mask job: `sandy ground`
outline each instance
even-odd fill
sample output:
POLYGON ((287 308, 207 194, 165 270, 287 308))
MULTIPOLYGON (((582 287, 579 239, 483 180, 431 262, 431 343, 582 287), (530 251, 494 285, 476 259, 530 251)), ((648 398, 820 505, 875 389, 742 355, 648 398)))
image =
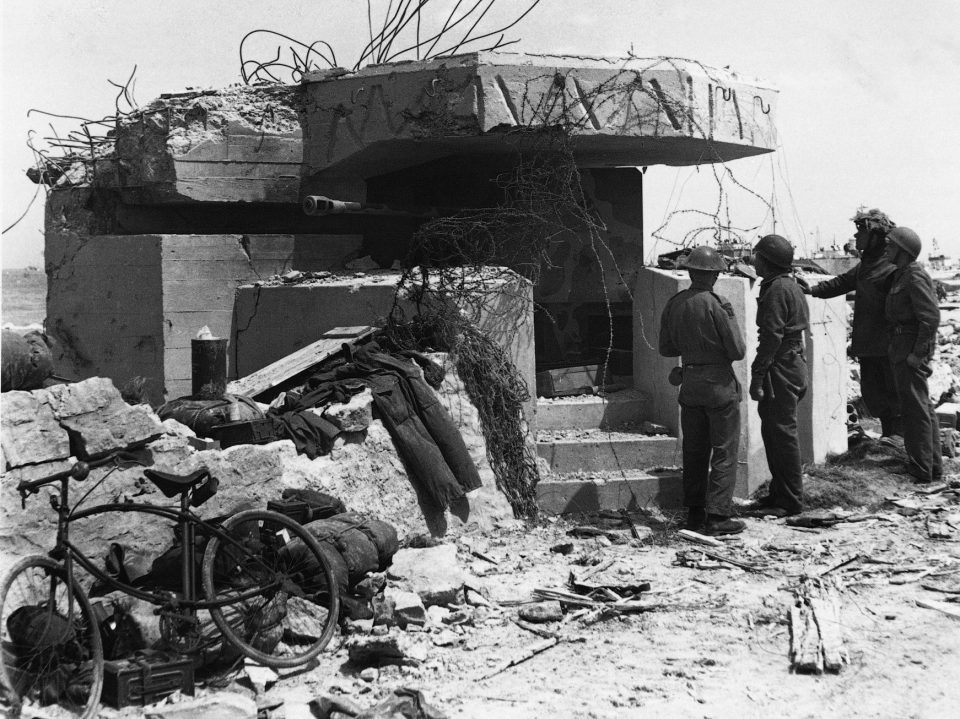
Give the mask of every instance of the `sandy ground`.
MULTIPOLYGON (((461 558, 478 575, 494 607, 478 610, 473 625, 464 626, 455 646, 435 647, 440 630, 411 636, 429 648, 429 658, 418 667, 383 667, 376 681, 362 681, 341 649, 325 656, 322 664, 306 675, 281 681, 259 700, 288 698, 288 716, 294 716, 293 698, 338 693, 368 707, 398 686, 415 686, 450 717, 736 717, 955 717, 960 701, 960 620, 916 605, 916 599, 943 601, 953 595, 926 590, 919 585, 923 570, 960 577, 960 531, 953 530, 953 539, 930 539, 927 519, 949 516, 923 509, 906 518, 891 506, 872 519, 804 532, 787 526, 784 520, 748 519, 745 533, 725 543, 725 553, 767 568, 765 575, 727 566, 708 569, 675 566, 676 552, 695 547, 653 520, 639 527, 644 539, 610 545, 603 539, 571 539, 568 520, 506 527, 494 537, 461 539, 461 558), (503 661, 544 640, 513 623, 519 607, 537 587, 565 588, 570 570, 584 572, 586 563, 616 560, 606 577, 645 578, 652 584, 648 600, 665 606, 639 615, 616 617, 588 626, 577 620, 558 628, 561 643, 489 680, 476 680, 503 661), (835 571, 842 583, 842 632, 849 661, 839 674, 815 676, 790 673, 788 613, 800 576, 817 574, 855 554, 885 563, 859 562, 835 571), (549 551, 554 544, 573 541, 575 550, 566 556, 549 551), (467 545, 497 561, 493 564, 471 556, 467 545)), ((913 503, 954 506, 957 496, 913 496, 913 503)))
MULTIPOLYGON (((710 561, 695 568, 676 564, 678 552, 695 549, 664 515, 635 515, 640 537, 634 540, 618 520, 590 518, 546 519, 531 524, 507 519, 495 531, 468 533, 456 540, 461 561, 492 606, 465 606, 468 622, 458 626, 430 625, 420 632, 397 632, 425 658, 415 666, 385 666, 364 679, 348 659, 344 636, 337 636, 317 664, 257 692, 243 675, 228 675, 218 686, 197 690, 201 696, 229 689, 257 699, 263 719, 312 717, 306 703, 319 695, 340 696, 368 708, 399 687, 420 688, 431 703, 451 718, 597 717, 736 718, 877 717, 934 719, 959 716, 960 694, 960 619, 917 605, 917 599, 937 601, 960 612, 959 595, 922 587, 934 577, 960 579, 960 489, 924 494, 899 476, 877 469, 892 458, 878 456, 872 469, 857 465, 858 476, 838 479, 836 467, 807 479, 822 499, 842 481, 857 488, 874 477, 871 506, 847 509, 855 519, 819 529, 797 529, 775 519, 748 519, 746 532, 724 542, 723 553, 763 569, 757 573, 710 561), (537 588, 569 589, 568 576, 613 561, 612 566, 596 576, 613 585, 650 581, 642 600, 658 607, 638 615, 614 616, 588 625, 581 619, 541 626, 560 635, 559 644, 486 680, 482 676, 544 640, 514 622, 537 588), (841 628, 848 660, 839 674, 805 675, 790 672, 788 613, 801 577, 814 576, 856 555, 863 558, 830 572, 842 586, 841 628), (574 538, 568 531, 591 521, 614 537, 574 538), (572 552, 563 555, 550 548, 572 542, 572 552)), ((103 716, 124 719, 142 714, 143 710, 103 710, 103 716)))

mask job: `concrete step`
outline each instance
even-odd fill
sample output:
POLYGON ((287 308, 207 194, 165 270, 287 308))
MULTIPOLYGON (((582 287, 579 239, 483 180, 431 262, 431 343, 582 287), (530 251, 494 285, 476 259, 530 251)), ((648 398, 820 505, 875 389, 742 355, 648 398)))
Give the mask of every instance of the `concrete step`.
POLYGON ((683 459, 678 438, 666 436, 648 436, 637 433, 619 432, 607 432, 599 430, 556 433, 540 430, 538 434, 537 449, 538 455, 548 463, 552 472, 561 475, 580 472, 621 472, 633 470, 647 470, 658 467, 679 465, 683 459))
POLYGON ((542 512, 549 514, 562 514, 624 509, 634 511, 655 505, 663 509, 679 509, 682 504, 682 474, 679 469, 654 473, 632 472, 591 476, 571 476, 561 477, 551 476, 541 479, 537 486, 538 504, 542 512))
POLYGON ((639 426, 645 417, 649 401, 648 396, 637 390, 625 390, 602 397, 587 395, 563 398, 537 398, 537 428, 543 430, 590 429, 614 429, 627 426, 639 426))

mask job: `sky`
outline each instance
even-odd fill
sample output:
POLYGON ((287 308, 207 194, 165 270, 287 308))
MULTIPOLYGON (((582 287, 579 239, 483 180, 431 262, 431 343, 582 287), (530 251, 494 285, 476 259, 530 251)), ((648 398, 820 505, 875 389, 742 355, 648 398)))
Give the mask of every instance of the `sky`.
MULTIPOLYGON (((733 223, 758 235, 775 230, 791 239, 803 254, 852 236, 851 216, 860 205, 883 208, 898 224, 915 228, 928 250, 935 238, 941 251, 960 259, 960 234, 955 230, 960 184, 960 52, 960 3, 955 0, 809 0, 788 3, 757 0, 544 0, 507 37, 521 39, 511 50, 605 56, 682 57, 770 81, 780 91, 776 123, 780 145, 774 154, 728 163, 735 179, 763 200, 725 179, 724 185, 733 223)), ((143 106, 162 92, 223 86, 240 80, 238 45, 247 31, 265 27, 309 42, 322 38, 333 44, 341 65, 352 65, 368 34, 366 0, 164 0, 47 0, 2 3, 2 64, 0 68, 2 139, 0 221, 5 229, 25 211, 38 189, 23 174, 33 161, 25 142, 30 131, 50 135, 49 118, 27 114, 31 108, 86 117, 101 117, 113 111, 116 90, 106 80, 123 83, 136 65, 135 99, 143 106)), ((649 168, 644 184, 645 254, 650 257, 673 248, 649 237, 656 230, 668 240, 681 240, 686 230, 677 210, 716 208, 719 186, 711 169, 654 167, 649 168)), ((42 265, 43 192, 39 193, 24 218, 1 237, 0 262, 4 268, 42 265)), ((485 27, 516 14, 522 0, 500 0, 487 15, 485 27)), ((384 14, 387 0, 373 0, 374 11, 384 14)), ((53 121, 58 133, 73 129, 65 121, 53 121)), ((450 7, 446 0, 432 0, 430 7, 450 7)))

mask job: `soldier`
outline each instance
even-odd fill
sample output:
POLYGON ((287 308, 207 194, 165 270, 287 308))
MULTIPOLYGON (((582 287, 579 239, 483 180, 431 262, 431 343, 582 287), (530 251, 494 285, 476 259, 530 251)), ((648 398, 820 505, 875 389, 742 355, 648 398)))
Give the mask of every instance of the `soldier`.
POLYGON ((755 505, 766 514, 780 517, 797 514, 802 510, 802 473, 797 428, 797 406, 807 388, 807 369, 804 353, 804 332, 808 327, 808 310, 804 294, 790 273, 793 257, 793 247, 785 238, 774 234, 762 237, 754 249, 754 260, 757 272, 762 278, 757 306, 758 348, 751 370, 750 397, 757 402, 761 423, 761 433, 771 476, 770 493, 755 505))
POLYGON ((904 443, 907 456, 907 471, 918 483, 926 483, 942 477, 942 463, 938 420, 930 401, 927 380, 931 373, 930 364, 935 347, 940 316, 936 293, 931 278, 916 261, 921 249, 921 239, 909 228, 899 227, 888 231, 886 238, 886 257, 896 268, 885 305, 889 336, 889 355, 897 388, 904 427, 904 443))
POLYGON ((849 354, 859 359, 861 395, 869 412, 881 422, 882 435, 887 438, 902 434, 899 403, 889 357, 885 315, 885 300, 896 268, 887 258, 885 252, 885 239, 887 232, 896 226, 886 214, 877 209, 866 211, 860 208, 852 219, 856 227, 855 242, 861 258, 859 263, 839 277, 814 285, 810 292, 813 297, 829 298, 855 291, 856 295, 852 323, 852 336, 849 354))
POLYGON ((686 528, 710 535, 734 534, 743 530, 744 523, 731 517, 739 448, 741 391, 730 364, 745 357, 745 344, 731 305, 712 290, 720 273, 727 265, 714 249, 704 246, 693 250, 681 266, 689 271, 691 286, 673 296, 666 305, 661 316, 659 351, 662 356, 682 358, 682 383, 675 372, 671 373, 671 384, 680 384, 679 398, 683 444, 683 474, 684 502, 688 509, 686 528))

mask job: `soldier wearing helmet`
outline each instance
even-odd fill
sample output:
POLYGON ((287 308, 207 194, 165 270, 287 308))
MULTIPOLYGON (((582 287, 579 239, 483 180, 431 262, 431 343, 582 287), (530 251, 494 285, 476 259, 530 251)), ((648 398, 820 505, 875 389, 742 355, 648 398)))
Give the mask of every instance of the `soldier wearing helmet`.
POLYGON ((886 234, 886 257, 896 268, 891 286, 886 298, 885 309, 889 335, 889 354, 904 424, 904 443, 907 456, 907 471, 917 482, 924 483, 939 479, 943 474, 938 420, 930 401, 927 380, 931 373, 930 364, 935 348, 940 316, 936 293, 931 278, 916 261, 921 249, 921 241, 917 233, 907 227, 896 227, 886 234))
POLYGON ((880 421, 883 437, 890 437, 902 434, 899 402, 896 396, 896 387, 888 354, 885 309, 886 296, 892 282, 895 267, 885 256, 885 236, 895 225, 886 214, 877 209, 866 210, 861 207, 851 219, 856 226, 855 243, 860 255, 860 263, 836 278, 815 285, 809 292, 815 298, 830 298, 855 292, 850 355, 859 359, 861 395, 870 413, 880 421))
POLYGON ((686 528, 712 535, 732 534, 744 530, 743 522, 731 518, 732 500, 736 479, 740 429, 740 387, 733 372, 732 363, 745 357, 745 343, 730 303, 712 291, 720 271, 726 270, 726 262, 713 248, 702 246, 693 250, 680 265, 690 273, 691 286, 670 298, 662 312, 659 336, 659 353, 665 357, 682 357, 682 381, 677 381, 676 369, 671 375, 671 383, 680 385, 678 400, 681 407, 684 503, 688 510, 686 528))
POLYGON ((793 247, 785 238, 771 233, 760 239, 754 249, 754 260, 757 272, 762 277, 757 306, 758 348, 751 369, 750 397, 757 401, 761 424, 761 433, 771 476, 770 493, 757 504, 764 513, 779 516, 793 515, 802 511, 802 481, 800 451, 797 430, 797 404, 805 394, 807 383, 807 368, 804 356, 804 333, 809 324, 808 310, 803 292, 791 274, 793 247))

